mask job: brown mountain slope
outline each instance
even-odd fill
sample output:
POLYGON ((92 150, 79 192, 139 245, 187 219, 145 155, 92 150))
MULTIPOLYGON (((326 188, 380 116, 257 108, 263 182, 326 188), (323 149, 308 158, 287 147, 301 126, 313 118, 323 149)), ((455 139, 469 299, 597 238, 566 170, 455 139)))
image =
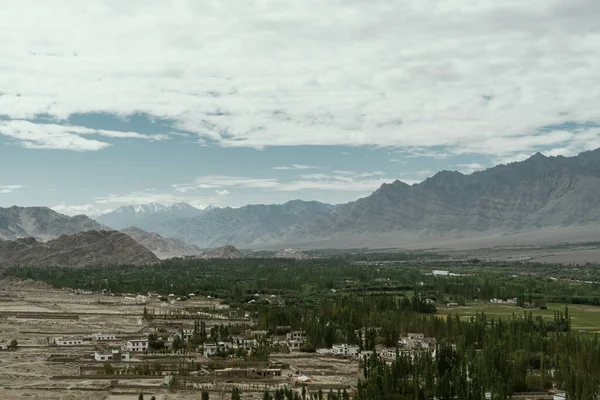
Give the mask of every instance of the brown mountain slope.
POLYGON ((13 241, 0 241, 0 266, 4 267, 15 266, 54 266, 81 267, 95 265, 113 265, 120 264, 139 265, 156 263, 160 260, 150 251, 125 234, 117 231, 87 231, 73 235, 65 235, 45 243, 39 242, 32 238, 24 238, 13 241))
POLYGON ((167 258, 199 255, 203 252, 198 247, 188 244, 180 239, 170 238, 166 238, 154 232, 148 232, 136 227, 131 227, 121 230, 121 231, 129 236, 162 259, 167 258))
POLYGON ((107 229, 107 228, 84 215, 80 215, 71 217, 58 213, 46 207, 14 207, 4 208, 0 207, 0 239, 9 240, 26 237, 33 237, 41 241, 45 241, 57 238, 62 235, 72 235, 83 231, 107 229))

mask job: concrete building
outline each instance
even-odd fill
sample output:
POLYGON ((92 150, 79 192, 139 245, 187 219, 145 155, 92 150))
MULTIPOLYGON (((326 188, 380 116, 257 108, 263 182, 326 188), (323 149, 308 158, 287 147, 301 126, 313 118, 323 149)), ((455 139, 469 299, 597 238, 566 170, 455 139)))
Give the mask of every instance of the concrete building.
POLYGON ((82 345, 84 341, 80 338, 55 338, 54 340, 54 344, 58 346, 67 346, 82 345))
POLYGON ((422 333, 407 333, 406 337, 411 340, 418 340, 426 338, 424 337, 426 336, 422 333))
POLYGON ((301 349, 305 342, 302 340, 287 340, 287 344, 290 350, 293 351, 298 351, 301 349))
POLYGON ((117 340, 117 338, 115 334, 110 334, 96 333, 92 335, 92 339, 96 341, 106 341, 117 340))
POLYGON ((95 353, 94 357, 96 361, 109 361, 116 362, 129 361, 130 359, 130 354, 128 353, 122 353, 118 350, 112 350, 112 352, 107 354, 105 353, 95 352, 95 353))
POLYGON ((306 341, 306 333, 303 331, 294 331, 286 334, 286 339, 289 340, 293 340, 306 341))
POLYGON ((358 356, 360 353, 359 347, 355 345, 341 344, 339 344, 332 347, 332 351, 334 355, 341 355, 358 356))
POLYGON ((214 344, 204 344, 204 355, 208 357, 215 355, 218 351, 219 348, 218 345, 214 344))
POLYGON ((140 339, 136 340, 131 340, 127 341, 127 350, 131 352, 142 352, 147 350, 148 348, 148 340, 146 339, 140 339))

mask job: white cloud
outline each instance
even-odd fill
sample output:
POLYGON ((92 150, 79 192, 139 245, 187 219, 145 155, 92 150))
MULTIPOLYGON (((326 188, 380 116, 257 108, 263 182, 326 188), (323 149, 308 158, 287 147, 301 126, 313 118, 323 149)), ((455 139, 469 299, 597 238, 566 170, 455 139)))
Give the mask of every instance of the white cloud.
MULTIPOLYGON (((207 176, 197 178, 195 182, 191 183, 183 183, 171 185, 176 192, 185 193, 211 188, 216 189, 220 188, 233 187, 258 189, 287 192, 291 191, 308 190, 318 190, 352 192, 357 192, 372 191, 376 189, 384 183, 389 182, 394 179, 381 177, 376 179, 373 177, 384 175, 382 171, 378 171, 367 173, 361 173, 349 171, 338 171, 331 174, 318 173, 316 174, 304 174, 299 176, 297 180, 285 181, 273 178, 255 178, 239 176, 207 176)), ((228 190, 224 190, 228 195, 228 190)))
POLYGON ((149 188, 148 190, 138 191, 122 194, 112 194, 105 196, 101 196, 94 199, 94 203, 103 205, 107 204, 111 205, 115 208, 122 205, 131 205, 155 203, 166 204, 172 204, 180 202, 185 202, 194 205, 198 205, 201 209, 208 205, 218 205, 222 203, 222 198, 218 196, 188 196, 171 193, 157 191, 149 188))
POLYGON ((230 191, 226 190, 217 190, 215 191, 217 195, 217 196, 222 197, 226 197, 230 195, 231 193, 230 191))
POLYGON ((290 166, 283 166, 273 167, 274 170, 297 170, 316 169, 320 167, 315 166, 293 164, 290 166))
POLYGON ((458 170, 463 173, 468 174, 488 168, 489 167, 485 165, 480 163, 469 163, 467 164, 457 164, 456 167, 458 167, 458 170))
MULTIPOLYGON (((125 115, 142 112, 176 121, 177 126, 223 146, 252 147, 307 145, 371 145, 429 149, 442 146, 450 154, 476 152, 504 158, 531 152, 539 147, 566 148, 578 147, 576 134, 537 133, 541 127, 569 122, 600 121, 600 61, 596 52, 600 45, 599 2, 592 0, 552 0, 476 2, 464 0, 432 1, 306 1, 287 3, 285 7, 275 0, 257 1, 232 0, 222 3, 182 0, 175 4, 158 0, 144 0, 142 13, 137 2, 89 1, 84 8, 69 0, 46 2, 27 0, 2 4, 3 28, 0 32, 0 111, 11 118, 33 118, 40 113, 65 120, 72 113, 103 112, 125 115)), ((51 135, 36 131, 16 136, 27 147, 90 150, 105 148, 108 143, 63 131, 51 135)), ((598 144, 600 135, 596 133, 589 141, 598 144)))
POLYGON ((23 146, 28 148, 43 149, 57 149, 81 151, 89 151, 100 150, 109 146, 109 143, 97 140, 81 137, 93 134, 106 137, 115 138, 125 138, 155 140, 163 140, 169 138, 165 135, 147 135, 134 132, 129 132, 102 130, 97 130, 79 126, 52 124, 39 124, 24 120, 0 120, 0 134, 15 139, 23 146))
POLYGON ((68 215, 78 215, 82 214, 86 215, 90 217, 95 217, 111 211, 113 210, 110 208, 99 208, 95 205, 91 204, 85 205, 70 205, 63 203, 61 203, 54 206, 49 207, 57 212, 68 215))
POLYGON ((24 187, 23 185, 0 185, 0 194, 5 194, 14 192, 24 187))

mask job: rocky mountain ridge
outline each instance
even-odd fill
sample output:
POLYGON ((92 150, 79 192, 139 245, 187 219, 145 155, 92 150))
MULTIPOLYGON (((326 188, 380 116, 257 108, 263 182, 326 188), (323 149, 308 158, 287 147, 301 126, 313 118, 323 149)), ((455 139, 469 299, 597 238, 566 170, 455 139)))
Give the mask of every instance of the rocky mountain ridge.
POLYGON ((148 232, 136 227, 131 227, 121 230, 121 231, 129 236, 162 259, 176 257, 183 257, 203 254, 200 248, 196 246, 187 244, 187 243, 180 239, 172 238, 165 238, 154 232, 148 232))
POLYGON ((100 216, 95 219, 99 222, 114 229, 119 230, 132 226, 148 231, 156 231, 156 227, 165 222, 171 220, 195 217, 201 215, 205 211, 194 207, 187 203, 181 202, 169 205, 165 205, 157 203, 123 206, 109 213, 100 216))
POLYGON ((244 257, 239 250, 233 246, 228 245, 203 253, 199 258, 206 259, 239 259, 244 257))
POLYGON ((22 238, 12 241, 0 241, 0 267, 30 266, 35 267, 57 266, 70 267, 82 267, 96 265, 115 265, 119 264, 132 265, 141 265, 157 263, 159 259, 150 251, 125 234, 117 231, 97 231, 93 230, 71 235, 63 235, 56 239, 46 242, 39 242, 34 237, 22 238))
POLYGON ((84 215, 79 215, 71 217, 56 212, 47 207, 21 207, 13 206, 8 208, 4 208, 0 207, 0 239, 9 240, 13 240, 26 237, 33 237, 41 241, 45 241, 57 238, 62 235, 72 235, 82 231, 109 229, 84 215))
POLYGON ((418 238, 429 239, 444 238, 459 239, 479 236, 483 233, 498 236, 536 230, 564 227, 600 225, 600 149, 571 157, 547 157, 539 153, 524 161, 498 166, 468 175, 453 171, 442 171, 421 183, 412 185, 397 181, 383 185, 369 196, 352 202, 335 206, 299 201, 269 206, 256 205, 233 209, 228 208, 212 211, 198 217, 168 222, 160 226, 158 232, 181 238, 202 247, 214 247, 229 243, 238 246, 256 248, 305 243, 339 246, 349 239, 356 242, 382 234, 414 239, 418 238))
POLYGON ((195 244, 202 248, 213 248, 230 244, 238 246, 243 246, 254 243, 267 242, 278 238, 279 233, 314 220, 330 212, 335 206, 314 201, 309 202, 305 201, 296 200, 278 205, 250 205, 239 208, 223 208, 210 210, 198 217, 168 221, 158 226, 157 230, 161 235, 180 238, 189 243, 195 244))

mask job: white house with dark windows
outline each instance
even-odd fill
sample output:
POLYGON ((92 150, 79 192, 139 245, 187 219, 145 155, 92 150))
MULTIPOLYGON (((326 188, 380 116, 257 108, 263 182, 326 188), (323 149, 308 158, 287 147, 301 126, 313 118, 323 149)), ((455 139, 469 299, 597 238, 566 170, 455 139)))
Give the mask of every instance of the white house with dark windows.
POLYGON ((289 340, 295 340, 306 341, 306 333, 303 331, 294 331, 286 334, 286 339, 289 340))
POLYGON ((354 345, 343 344, 339 344, 337 345, 333 345, 332 350, 333 354, 335 355, 354 356, 358 356, 360 352, 360 350, 358 346, 354 345))
POLYGON ((96 341, 108 341, 117 340, 117 338, 115 334, 110 334, 96 333, 92 335, 92 339, 96 341))
POLYGON ((96 352, 94 357, 96 361, 108 361, 117 362, 128 361, 131 359, 129 353, 122 353, 118 350, 112 350, 112 352, 108 354, 104 353, 96 352))
POLYGON ((62 338, 55 338, 54 340, 54 344, 58 346, 71 346, 82 345, 83 343, 83 339, 79 338, 64 338, 60 337, 62 338))
POLYGON ((136 340, 131 340, 127 341, 127 350, 131 352, 142 352, 148 350, 148 340, 146 339, 138 339, 136 340))

